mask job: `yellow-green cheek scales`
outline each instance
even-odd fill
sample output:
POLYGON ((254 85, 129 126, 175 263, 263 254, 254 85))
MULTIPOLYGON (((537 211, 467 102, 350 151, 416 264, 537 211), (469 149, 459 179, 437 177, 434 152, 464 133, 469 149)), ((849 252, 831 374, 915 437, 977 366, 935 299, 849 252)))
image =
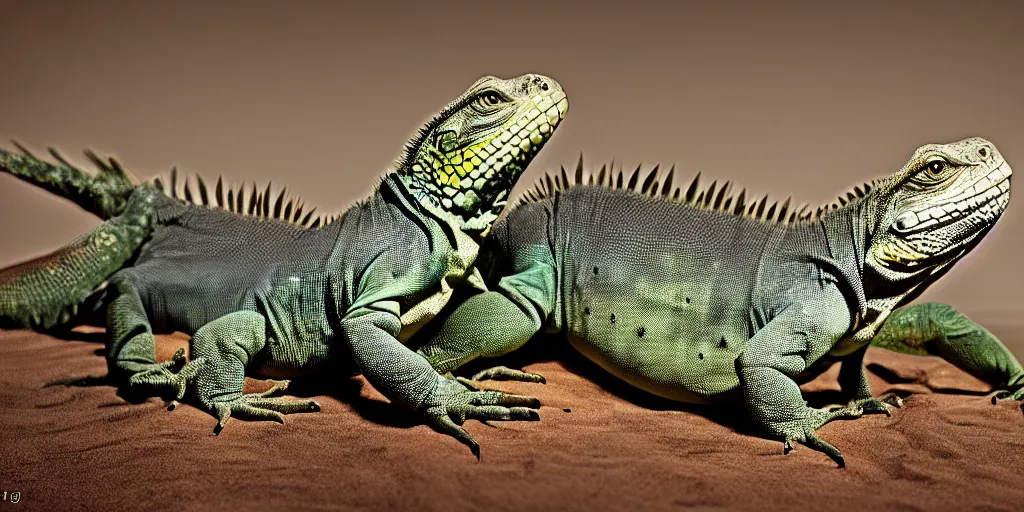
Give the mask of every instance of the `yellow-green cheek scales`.
POLYGON ((466 210, 473 210, 479 205, 481 192, 495 188, 495 178, 514 179, 550 137, 568 110, 568 101, 563 92, 559 91, 554 94, 546 96, 537 95, 522 106, 509 122, 492 136, 463 148, 457 148, 447 153, 434 150, 429 152, 430 161, 413 164, 413 172, 422 173, 429 169, 442 194, 440 201, 445 210, 457 207, 466 210))

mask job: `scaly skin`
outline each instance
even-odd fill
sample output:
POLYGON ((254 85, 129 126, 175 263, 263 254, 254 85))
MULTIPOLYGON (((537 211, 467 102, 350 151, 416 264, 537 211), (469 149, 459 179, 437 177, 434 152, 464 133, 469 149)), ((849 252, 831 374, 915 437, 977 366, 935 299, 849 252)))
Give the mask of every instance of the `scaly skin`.
MULTIPOLYGON (((116 251, 133 252, 131 263, 110 275, 97 301, 106 309, 108 338, 108 364, 111 374, 149 393, 169 393, 178 400, 190 392, 197 403, 218 418, 217 433, 233 415, 282 422, 284 414, 320 410, 317 402, 241 393, 244 375, 284 379, 327 371, 358 370, 394 404, 422 415, 435 429, 458 438, 479 457, 479 447, 460 425, 466 420, 536 420, 537 399, 471 389, 440 375, 403 343, 445 305, 456 286, 483 286, 474 264, 480 240, 504 207, 509 190, 564 117, 568 104, 559 84, 537 74, 510 79, 482 78, 437 115, 410 141, 396 168, 383 176, 372 195, 316 230, 259 216, 295 220, 298 216, 279 202, 269 214, 269 194, 249 198, 245 216, 239 215, 241 198, 222 199, 219 185, 211 209, 204 187, 198 195, 203 206, 175 199, 180 194, 158 195, 150 206, 154 218, 147 240, 137 252, 131 244, 121 244, 89 259, 104 258, 116 251), (192 333, 190 362, 180 353, 169 363, 156 363, 153 333, 171 331, 192 333)), ((0 292, 19 297, 47 296, 39 304, 55 302, 43 272, 30 268, 29 275, 0 292)), ((15 172, 32 181, 33 171, 47 166, 23 158, 15 172)), ((286 379, 275 384, 273 393, 287 389, 286 379)), ((103 225, 105 230, 118 220, 116 215, 103 225)), ((45 185, 49 171, 35 181, 45 185)))
POLYGON ((150 235, 153 220, 152 199, 159 192, 150 187, 139 187, 131 196, 122 212, 56 252, 18 265, 0 270, 0 327, 7 328, 29 327, 40 330, 48 330, 60 325, 67 325, 79 312, 79 306, 92 293, 97 284, 123 266, 150 235))
POLYGON ((133 180, 128 172, 113 158, 104 161, 91 151, 87 151, 86 155, 100 170, 99 174, 92 176, 77 168, 62 158, 55 150, 51 149, 49 153, 60 163, 54 164, 40 160, 20 145, 21 154, 0 150, 0 168, 18 178, 70 200, 89 212, 105 220, 120 214, 124 209, 134 187, 133 180))
POLYGON ((37 186, 71 200, 86 210, 108 221, 57 251, 21 264, 0 270, 0 328, 29 327, 41 330, 49 330, 66 326, 79 317, 88 318, 88 311, 79 316, 79 309, 87 306, 83 303, 104 280, 128 262, 151 233, 153 217, 152 203, 155 190, 150 186, 133 186, 131 176, 112 158, 105 162, 89 150, 85 153, 101 171, 93 177, 68 163, 54 150, 49 150, 59 164, 42 161, 20 146, 21 154, 0 150, 0 169, 37 186))
POLYGON ((871 345, 898 352, 915 355, 933 355, 941 357, 964 371, 985 382, 994 384, 1000 390, 993 397, 993 402, 1002 399, 1024 400, 1024 368, 997 337, 947 304, 939 303, 918 303, 895 310, 871 341, 871 345))
MULTIPOLYGON (((491 290, 469 297, 450 313, 419 350, 440 372, 449 371, 477 357, 494 357, 516 349, 541 330, 564 332, 574 348, 617 377, 647 391, 674 400, 701 403, 741 402, 762 435, 782 441, 788 453, 794 440, 824 452, 842 466, 845 462, 839 450, 817 437, 816 430, 829 421, 888 411, 899 399, 872 397, 863 368, 863 353, 894 310, 914 299, 980 240, 996 222, 1009 200, 1009 168, 991 143, 975 137, 954 143, 921 146, 900 172, 850 194, 850 200, 814 213, 788 212, 788 204, 767 208, 763 199, 749 205, 712 185, 697 196, 695 182, 680 201, 671 199, 671 177, 651 174, 638 191, 635 174, 623 191, 621 174, 616 185, 583 186, 582 161, 573 186, 563 172, 560 186, 548 185, 497 223, 479 260, 491 290), (849 402, 841 407, 808 408, 797 385, 842 360, 840 380, 849 402)), ((1019 397, 1021 367, 1005 347, 953 313, 935 307, 901 318, 879 338, 897 344, 891 333, 914 331, 929 342, 918 344, 1019 397)), ((477 375, 540 381, 542 377, 501 368, 477 375)))

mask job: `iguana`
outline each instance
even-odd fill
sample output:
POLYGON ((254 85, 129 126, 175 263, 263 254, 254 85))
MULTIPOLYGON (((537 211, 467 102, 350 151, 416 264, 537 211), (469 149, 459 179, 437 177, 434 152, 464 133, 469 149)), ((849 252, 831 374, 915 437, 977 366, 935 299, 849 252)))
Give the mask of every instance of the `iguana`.
MULTIPOLYGON (((897 174, 855 188, 837 203, 814 210, 745 199, 745 190, 734 196, 729 185, 700 188, 698 178, 685 190, 672 186, 674 167, 665 175, 655 168, 638 187, 639 166, 630 178, 601 171, 584 179, 582 157, 573 177, 549 174, 495 225, 477 261, 491 290, 468 297, 446 316, 418 350, 439 372, 448 372, 479 356, 494 357, 517 349, 539 331, 564 332, 572 346, 605 370, 636 387, 668 399, 698 403, 743 403, 760 434, 783 441, 788 454, 794 440, 824 452, 843 467, 842 453, 814 433, 830 420, 884 412, 900 404, 899 397, 872 398, 862 361, 869 342, 904 352, 937 354, 1005 391, 999 397, 1024 397, 1024 372, 1015 357, 995 337, 946 305, 922 304, 902 309, 976 245, 992 227, 1008 204, 1010 168, 992 143, 977 137, 952 143, 921 146, 897 174), (841 360, 840 383, 850 403, 825 409, 807 407, 797 383, 818 374, 841 360)), ((543 381, 541 376, 498 366, 472 377, 543 381)))
POLYGON ((68 247, 0 274, 0 318, 9 325, 47 329, 71 325, 84 314, 106 312, 108 370, 134 386, 172 393, 177 400, 193 390, 200 405, 218 418, 217 433, 232 415, 283 422, 284 414, 320 410, 316 402, 269 396, 286 388, 283 380, 264 393, 242 394, 244 374, 280 379, 341 370, 353 363, 371 384, 395 404, 424 415, 432 426, 468 445, 479 459, 479 447, 460 425, 467 419, 536 420, 539 402, 533 398, 472 390, 440 375, 403 343, 446 304, 455 286, 484 286, 474 264, 479 242, 503 209, 512 186, 564 117, 569 104, 560 84, 547 77, 530 74, 507 80, 484 76, 433 118, 410 140, 395 167, 380 178, 370 197, 322 223, 279 195, 272 207, 269 190, 243 198, 243 190, 208 189, 201 180, 196 193, 188 183, 182 193, 172 172, 171 191, 160 180, 136 186, 115 159, 105 162, 91 155, 102 171, 93 177, 63 161, 53 165, 25 153, 0 152, 0 167, 14 175, 67 197, 107 221, 68 247), (192 334, 190 362, 181 350, 170 363, 156 363, 153 333, 174 331, 192 334))

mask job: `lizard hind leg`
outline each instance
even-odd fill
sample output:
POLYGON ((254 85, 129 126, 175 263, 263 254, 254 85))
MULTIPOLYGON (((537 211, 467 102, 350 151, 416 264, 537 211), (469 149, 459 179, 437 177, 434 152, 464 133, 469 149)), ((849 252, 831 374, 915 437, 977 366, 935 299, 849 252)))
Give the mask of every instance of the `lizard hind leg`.
MULTIPOLYGON (((541 317, 532 307, 522 307, 501 293, 488 291, 473 296, 465 300, 444 322, 437 334, 431 337, 418 351, 440 372, 449 372, 478 357, 490 358, 502 356, 521 347, 542 328, 541 317)), ((469 379, 458 377, 458 382, 475 389, 474 382, 485 380, 506 380, 539 383, 547 383, 542 375, 502 366, 496 366, 478 372, 469 379)), ((501 285, 509 290, 505 292, 521 301, 523 296, 515 287, 529 289, 527 285, 516 284, 520 281, 513 277, 504 279, 501 285)))
POLYGON ((861 412, 865 415, 883 414, 891 418, 893 408, 900 408, 904 405, 902 398, 894 393, 887 393, 879 397, 873 397, 864 364, 864 357, 868 347, 866 345, 842 360, 839 381, 842 392, 850 399, 846 405, 836 405, 825 407, 830 411, 835 411, 845 408, 861 412))
POLYGON ((265 318, 261 315, 250 311, 239 311, 222 316, 198 329, 191 340, 194 360, 201 363, 195 374, 193 391, 202 407, 217 417, 218 423, 214 433, 219 433, 232 415, 257 420, 268 420, 283 423, 285 414, 304 412, 319 412, 320 405, 312 400, 296 400, 270 396, 287 388, 288 381, 276 381, 270 389, 263 392, 246 394, 242 392, 246 366, 266 344, 265 318))
POLYGON ((1024 368, 1017 359, 999 339, 987 330, 947 304, 941 303, 918 303, 895 310, 872 340, 871 345, 893 351, 917 355, 937 355, 966 372, 990 384, 996 392, 993 396, 993 403, 1007 399, 1024 400, 1024 368))

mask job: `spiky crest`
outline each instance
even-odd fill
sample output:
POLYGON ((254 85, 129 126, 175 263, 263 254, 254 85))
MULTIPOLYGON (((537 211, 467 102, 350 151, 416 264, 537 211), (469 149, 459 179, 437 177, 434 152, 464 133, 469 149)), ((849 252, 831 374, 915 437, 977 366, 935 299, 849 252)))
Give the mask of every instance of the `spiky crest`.
MULTIPOLYGON (((172 168, 170 172, 170 183, 167 187, 160 176, 151 179, 154 186, 168 196, 194 205, 224 210, 241 215, 284 221, 306 229, 313 229, 327 225, 338 219, 340 215, 314 215, 315 207, 307 211, 301 199, 287 194, 287 188, 282 189, 275 198, 272 194, 272 187, 269 181, 264 191, 258 191, 253 183, 250 192, 246 197, 244 182, 234 187, 224 185, 223 179, 219 176, 212 195, 202 176, 194 175, 196 188, 194 188, 190 179, 186 175, 183 185, 179 187, 177 168, 172 168)), ((116 176, 133 185, 140 182, 113 157, 103 159, 93 151, 86 149, 84 154, 91 163, 97 167, 102 175, 116 176)), ((60 164, 81 173, 87 174, 68 160, 54 148, 50 147, 46 150, 60 164)), ((40 159, 17 141, 12 141, 15 147, 25 155, 40 161, 40 159)))
POLYGON ((246 186, 244 182, 232 187, 223 183, 222 177, 218 177, 212 195, 201 175, 184 176, 182 185, 178 183, 178 173, 176 168, 171 168, 169 185, 159 176, 151 180, 156 187, 170 197, 198 206, 224 210, 240 215, 283 221, 307 229, 314 229, 328 225, 338 219, 339 215, 314 215, 315 207, 305 211, 305 204, 300 198, 288 195, 286 187, 281 189, 275 197, 272 192, 272 185, 269 181, 263 190, 259 191, 254 182, 246 195, 246 186), (196 189, 193 188, 193 180, 189 177, 194 177, 196 189))
POLYGON ((780 202, 768 203, 768 196, 748 197, 745 188, 733 195, 731 181, 720 185, 715 180, 705 187, 700 185, 701 171, 697 173, 686 189, 673 183, 675 165, 663 174, 659 165, 655 165, 640 182, 641 164, 626 178, 620 164, 618 172, 614 171, 614 161, 609 165, 603 165, 596 174, 583 168, 583 157, 582 152, 571 180, 563 166, 557 174, 548 173, 539 179, 535 186, 522 194, 517 202, 518 205, 550 198, 562 191, 575 186, 596 186, 625 191, 670 202, 686 204, 699 209, 719 211, 763 222, 791 224, 817 221, 828 212, 861 200, 875 187, 875 181, 854 187, 836 201, 813 210, 806 203, 791 209, 791 196, 780 202))

